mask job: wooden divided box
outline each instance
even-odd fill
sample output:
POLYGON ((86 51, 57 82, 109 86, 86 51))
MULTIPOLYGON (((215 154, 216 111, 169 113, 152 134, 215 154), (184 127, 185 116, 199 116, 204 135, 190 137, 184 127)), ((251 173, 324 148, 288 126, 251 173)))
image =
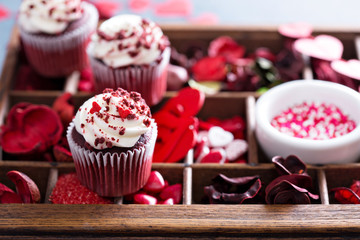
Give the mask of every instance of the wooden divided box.
MULTIPOLYGON (((357 205, 345 204, 338 204, 329 190, 335 187, 349 186, 354 179, 360 179, 360 163, 320 166, 308 165, 308 174, 312 177, 314 184, 312 192, 319 195, 319 200, 307 205, 270 205, 262 203, 240 204, 203 204, 204 189, 216 175, 221 173, 229 177, 239 177, 259 175, 265 187, 276 175, 275 166, 263 155, 254 135, 255 121, 254 107, 259 94, 254 92, 221 92, 216 94, 206 96, 205 103, 197 117, 204 120, 210 117, 216 117, 223 119, 235 116, 240 116, 247 120, 246 139, 249 145, 246 164, 229 163, 225 164, 194 164, 193 150, 190 150, 185 159, 179 163, 153 163, 152 168, 159 171, 171 184, 183 183, 183 203, 170 206, 156 205, 121 204, 120 200, 117 204, 103 205, 62 205, 49 203, 48 198, 60 174, 76 171, 73 163, 42 162, 35 159, 28 161, 11 161, 5 154, 1 154, 0 163, 0 182, 8 186, 14 186, 6 176, 9 170, 18 170, 24 172, 38 184, 41 194, 41 204, 0 204, 0 238, 37 238, 58 238, 85 239, 98 237, 109 238, 123 237, 128 238, 188 238, 192 237, 203 238, 287 238, 354 237, 360 235, 360 212, 357 205)), ((232 37, 252 51, 258 47, 267 47, 277 53, 282 47, 282 39, 275 28, 222 26, 205 27, 183 26, 162 26, 172 43, 180 52, 193 43, 205 46, 213 39, 219 36, 227 35, 232 37)), ((75 91, 76 83, 65 80, 59 90, 45 90, 21 91, 12 89, 19 64, 19 52, 20 46, 17 29, 14 28, 0 82, 0 123, 3 123, 8 110, 18 102, 26 102, 50 105, 65 90, 73 90, 76 108, 92 95, 75 91)), ((337 37, 344 43, 344 59, 357 58, 357 30, 344 30, 318 29, 313 35, 324 33, 337 37)), ((167 92, 162 104, 177 93, 167 92)), ((155 112, 159 107, 153 107, 155 112)))

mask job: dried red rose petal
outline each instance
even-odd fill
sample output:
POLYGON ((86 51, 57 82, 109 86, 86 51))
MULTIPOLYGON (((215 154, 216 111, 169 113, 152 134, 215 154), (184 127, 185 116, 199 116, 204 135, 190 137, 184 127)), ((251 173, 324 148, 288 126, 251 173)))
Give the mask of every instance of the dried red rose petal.
POLYGON ((196 81, 222 81, 225 79, 227 71, 226 65, 226 61, 225 57, 221 56, 218 56, 214 57, 205 57, 201 59, 194 64, 191 69, 193 76, 196 81))
POLYGON ((21 198, 23 203, 39 203, 40 201, 40 196, 41 198, 40 192, 35 182, 25 174, 21 172, 17 171, 10 171, 7 173, 7 177, 16 185, 16 189, 18 194, 21 198))
POLYGON ((280 176, 275 179, 267 186, 265 190, 265 195, 266 193, 265 199, 268 204, 279 204, 279 203, 283 204, 287 203, 306 204, 310 203, 310 198, 317 200, 319 196, 311 193, 307 189, 312 187, 312 180, 310 176, 301 174, 292 174, 290 175, 284 175, 280 176), (284 196, 287 194, 292 194, 292 196, 284 196))
POLYGON ((211 204, 239 204, 243 203, 246 199, 250 199, 255 197, 258 193, 261 188, 261 182, 259 176, 250 176, 244 177, 230 178, 222 174, 219 174, 212 180, 213 184, 208 186, 205 186, 204 189, 205 194, 208 198, 211 204))
POLYGON ((52 146, 60 140, 63 129, 60 119, 56 112, 49 107, 44 105, 37 105, 25 103, 19 103, 10 110, 6 123, 8 124, 1 127, 0 136, 0 144, 5 152, 18 155, 43 153, 51 146, 52 146))
POLYGON ((53 152, 54 158, 55 158, 57 162, 73 162, 72 154, 71 154, 70 150, 66 148, 61 145, 58 144, 53 147, 53 152))
POLYGON ((258 87, 258 83, 260 82, 260 78, 259 77, 254 70, 255 63, 254 59, 248 58, 240 58, 242 59, 237 59, 234 63, 230 64, 229 65, 229 72, 227 73, 226 80, 226 85, 225 89, 231 91, 255 91, 258 87))
POLYGON ((227 62, 233 62, 238 59, 242 58, 244 55, 246 50, 244 46, 238 44, 235 40, 228 36, 222 36, 217 38, 210 42, 208 50, 208 54, 210 57, 223 56, 225 57, 227 62))
POLYGON ((278 53, 276 57, 275 66, 277 69, 283 81, 288 81, 292 80, 301 79, 302 77, 302 73, 305 66, 303 59, 300 54, 294 52, 292 49, 284 48, 278 53))
POLYGON ((113 199, 101 197, 99 195, 91 191, 87 188, 81 184, 75 173, 68 173, 70 174, 65 174, 59 177, 57 182, 50 196, 50 201, 55 204, 108 204, 113 203, 113 199))
POLYGON ((279 175, 301 174, 306 174, 307 168, 306 169, 306 164, 297 157, 298 156, 293 155, 289 155, 284 160, 284 158, 280 156, 276 156, 272 158, 272 162, 274 163, 279 175))
POLYGON ((334 188, 329 191, 334 192, 334 196, 337 201, 343 204, 360 204, 360 195, 359 197, 360 189, 360 181, 355 179, 350 187, 351 188, 344 187, 340 187, 334 188))
POLYGON ((68 92, 65 92, 57 98, 56 99, 53 104, 52 108, 57 112, 60 117, 61 121, 65 130, 67 127, 72 120, 73 119, 75 110, 74 109, 74 105, 72 101, 72 94, 68 92))
POLYGON ((344 187, 337 187, 339 188, 335 188, 331 189, 331 192, 334 192, 334 197, 339 203, 346 204, 360 204, 360 197, 352 190, 348 188, 344 187))
POLYGON ((0 184, 0 203, 6 204, 7 203, 23 203, 22 200, 18 194, 17 194, 12 190, 5 185, 1 183, 0 184))
POLYGON ((254 53, 254 58, 263 58, 268 60, 272 62, 273 63, 275 63, 276 59, 276 58, 275 54, 270 51, 270 49, 263 47, 259 47, 261 48, 257 48, 254 53))

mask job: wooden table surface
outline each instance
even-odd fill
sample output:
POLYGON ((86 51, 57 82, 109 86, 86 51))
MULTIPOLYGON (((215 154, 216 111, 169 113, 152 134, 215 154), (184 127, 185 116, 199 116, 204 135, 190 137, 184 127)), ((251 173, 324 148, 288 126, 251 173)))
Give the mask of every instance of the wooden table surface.
POLYGON ((6 237, 25 238, 35 237, 40 238, 79 238, 102 237, 143 237, 147 238, 220 237, 228 238, 251 237, 276 238, 306 238, 329 237, 333 238, 358 236, 360 232, 360 212, 357 205, 334 205, 330 208, 323 205, 218 205, 195 205, 163 206, 159 205, 153 206, 131 205, 54 205, 47 204, 35 205, 13 205, 0 205, 1 216, 0 221, 0 236, 6 237))

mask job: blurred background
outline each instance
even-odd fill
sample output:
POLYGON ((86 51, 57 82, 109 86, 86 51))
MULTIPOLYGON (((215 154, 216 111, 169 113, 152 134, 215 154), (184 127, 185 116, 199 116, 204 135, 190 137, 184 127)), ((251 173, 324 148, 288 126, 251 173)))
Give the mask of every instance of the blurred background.
MULTIPOLYGON (((360 13, 359 15, 360 4, 360 0, 306 0, 298 1, 276 0, 227 0, 223 1, 213 0, 96 0, 88 0, 98 5, 99 10, 104 14, 109 16, 122 13, 134 13, 153 20, 160 24, 189 24, 212 25, 234 25, 257 26, 277 26, 280 24, 294 22, 306 22, 314 26, 314 28, 347 29, 356 30, 360 29, 360 13)), ((7 43, 16 20, 17 11, 22 0, 0 0, 0 61, 1 71, 5 56, 7 43)))

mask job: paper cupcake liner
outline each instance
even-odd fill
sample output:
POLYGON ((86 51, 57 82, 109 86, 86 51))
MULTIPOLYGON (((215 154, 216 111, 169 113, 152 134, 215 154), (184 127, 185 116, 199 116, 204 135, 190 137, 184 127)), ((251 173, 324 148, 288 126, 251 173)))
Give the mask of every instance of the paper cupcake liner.
POLYGON ((148 143, 144 146, 134 150, 120 153, 105 153, 100 152, 96 153, 80 146, 72 139, 72 132, 75 127, 73 121, 68 128, 67 133, 67 137, 72 155, 74 160, 76 172, 79 179, 82 184, 91 190, 97 193, 101 196, 110 197, 118 197, 133 193, 142 188, 146 183, 151 171, 152 160, 157 134, 157 128, 156 124, 152 124, 152 129, 151 138, 148 143))
POLYGON ((129 91, 135 91, 140 93, 148 105, 152 106, 160 102, 165 93, 167 85, 167 67, 169 63, 170 55, 170 47, 163 51, 161 63, 155 63, 148 65, 143 65, 120 68, 116 68, 116 69, 109 67, 100 61, 90 56, 90 62, 95 79, 95 92, 101 92, 106 88, 111 88, 116 89, 120 87, 129 91))
POLYGON ((82 3, 86 19, 81 26, 73 30, 60 35, 55 36, 39 34, 32 34, 25 31, 20 27, 20 35, 27 58, 32 67, 40 74, 47 77, 62 77, 71 74, 73 71, 82 69, 89 65, 86 49, 88 43, 90 39, 90 36, 96 29, 98 21, 98 13, 95 7, 91 4, 84 2, 82 3))

